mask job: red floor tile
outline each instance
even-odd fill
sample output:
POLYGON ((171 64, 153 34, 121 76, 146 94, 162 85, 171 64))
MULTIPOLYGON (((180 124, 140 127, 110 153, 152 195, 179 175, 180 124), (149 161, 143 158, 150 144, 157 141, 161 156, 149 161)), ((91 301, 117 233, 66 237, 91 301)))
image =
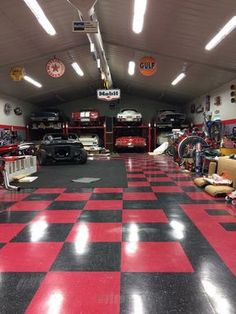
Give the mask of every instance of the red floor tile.
POLYGON ((89 200, 90 197, 92 193, 63 193, 57 197, 56 200, 57 201, 78 201, 89 200))
POLYGON ((121 210, 123 205, 123 202, 120 200, 113 200, 115 201, 109 200, 91 200, 87 202, 84 208, 86 210, 121 210))
POLYGON ((77 223, 79 224, 75 224, 68 236, 66 240, 68 242, 76 242, 78 245, 81 239, 83 242, 85 238, 87 243, 88 242, 121 242, 122 234, 122 228, 121 223, 77 223))
POLYGON ((199 192, 186 192, 187 195, 193 200, 216 200, 217 198, 212 196, 207 193, 203 191, 201 193, 201 191, 199 192))
POLYGON ((189 180, 191 181, 186 180, 188 181, 175 181, 176 185, 181 186, 196 186, 193 181, 189 180))
POLYGON ((50 268, 61 248, 64 243, 58 243, 52 242, 54 243, 9 243, 4 246, 0 251, 0 271, 3 272, 47 272, 50 268))
POLYGON ((123 200, 156 200, 157 198, 155 194, 151 192, 125 192, 123 195, 123 200))
POLYGON ((122 215, 122 221, 123 223, 134 222, 139 222, 144 223, 153 222, 168 223, 168 219, 163 211, 164 210, 123 210, 122 215))
POLYGON ((114 272, 52 272, 47 274, 36 294, 25 313, 27 314, 48 313, 59 314, 82 313, 87 314, 91 313, 102 314, 108 313, 117 314, 120 312, 120 273, 114 272))
POLYGON ((7 242, 8 242, 20 232, 25 226, 25 224, 15 224, 11 223, 9 224, 5 223, 7 224, 0 224, 0 242, 6 243, 7 242))
POLYGON ((184 251, 180 243, 174 242, 122 242, 122 250, 121 271, 126 272, 189 272, 193 272, 193 268, 184 251))
POLYGON ((146 174, 165 174, 165 172, 161 171, 157 170, 159 171, 155 170, 148 170, 143 172, 146 174))
POLYGON ((47 208, 53 201, 19 201, 19 202, 13 205, 8 208, 9 211, 34 211, 43 210, 47 208))
POLYGON ((94 188, 93 192, 96 193, 121 193, 123 192, 123 188, 94 188))
POLYGON ((40 188, 36 190, 35 189, 34 193, 53 194, 62 193, 67 189, 65 188, 40 188))
POLYGON ((145 175, 141 173, 137 174, 128 174, 127 177, 130 178, 145 178, 145 175))
POLYGON ((183 190, 180 187, 176 186, 152 186, 153 193, 154 192, 165 192, 163 193, 167 192, 165 193, 178 192, 182 192, 183 194, 183 190))
POLYGON ((68 210, 70 211, 64 210, 47 210, 40 212, 33 220, 33 221, 42 220, 42 219, 46 221, 48 223, 75 223, 80 215, 81 213, 81 211, 77 210, 68 210))
POLYGON ((149 182, 145 181, 128 181, 128 187, 132 187, 143 186, 150 186, 149 182))

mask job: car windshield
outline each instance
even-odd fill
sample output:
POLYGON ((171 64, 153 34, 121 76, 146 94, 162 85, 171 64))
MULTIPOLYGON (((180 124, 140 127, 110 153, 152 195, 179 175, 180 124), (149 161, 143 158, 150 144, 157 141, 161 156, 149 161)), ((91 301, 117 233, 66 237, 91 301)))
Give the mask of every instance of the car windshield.
POLYGON ((69 135, 65 134, 47 134, 46 136, 45 134, 44 140, 52 141, 53 140, 66 140, 71 139, 76 140, 78 138, 76 134, 67 134, 69 135))
POLYGON ((124 109, 120 111, 123 113, 127 111, 131 111, 136 113, 138 111, 135 109, 124 109))

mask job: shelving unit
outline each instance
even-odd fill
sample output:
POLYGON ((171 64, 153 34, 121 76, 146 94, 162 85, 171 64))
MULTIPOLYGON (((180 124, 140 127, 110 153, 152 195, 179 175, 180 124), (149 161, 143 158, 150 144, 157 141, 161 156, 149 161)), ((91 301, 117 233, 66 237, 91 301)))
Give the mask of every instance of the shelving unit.
POLYGON ((106 137, 106 124, 104 123, 101 125, 88 125, 84 126, 80 125, 70 125, 67 123, 66 122, 65 129, 65 133, 67 134, 70 132, 77 133, 78 135, 83 134, 97 134, 102 142, 104 147, 107 148, 106 137))
POLYGON ((26 127, 26 136, 27 140, 34 141, 38 141, 42 140, 43 136, 47 133, 64 133, 65 131, 66 124, 67 123, 58 121, 56 122, 35 122, 29 123, 26 127))

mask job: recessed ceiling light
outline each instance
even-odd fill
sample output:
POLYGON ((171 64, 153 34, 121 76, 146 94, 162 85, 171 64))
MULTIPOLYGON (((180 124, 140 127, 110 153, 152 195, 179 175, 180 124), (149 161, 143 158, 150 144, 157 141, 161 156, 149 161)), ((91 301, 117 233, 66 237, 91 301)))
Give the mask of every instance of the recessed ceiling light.
POLYGON ((24 80, 25 80, 31 84, 39 88, 43 87, 42 86, 42 84, 36 81, 32 78, 26 75, 24 75, 24 80))
POLYGON ((71 65, 75 71, 79 76, 84 76, 84 73, 77 62, 73 62, 71 65))
POLYGON ((128 74, 132 76, 133 74, 134 76, 135 70, 135 62, 133 61, 129 61, 128 68, 128 74))
POLYGON ((56 34, 56 32, 54 28, 47 18, 45 14, 40 6, 36 0, 23 0, 30 9, 37 19, 40 24, 48 34, 52 36, 56 34))
POLYGON ((184 78, 186 77, 186 74, 182 72, 183 73, 181 73, 175 78, 176 79, 172 81, 171 85, 175 86, 176 85, 184 78))
POLYGON ((142 29, 143 29, 144 17, 146 10, 147 0, 134 0, 134 5, 133 22, 132 26, 133 32, 137 33, 141 33, 142 29))
POLYGON ((236 28, 236 16, 234 16, 234 17, 230 19, 220 31, 213 37, 205 47, 205 49, 209 51, 216 47, 220 42, 236 28))

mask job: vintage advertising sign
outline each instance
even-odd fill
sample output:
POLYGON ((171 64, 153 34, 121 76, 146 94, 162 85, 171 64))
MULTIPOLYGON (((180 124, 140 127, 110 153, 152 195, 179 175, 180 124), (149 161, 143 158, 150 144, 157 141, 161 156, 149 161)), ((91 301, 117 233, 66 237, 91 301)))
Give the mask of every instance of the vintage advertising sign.
POLYGON ((98 22, 96 21, 73 21, 72 24, 72 28, 73 32, 93 33, 98 33, 98 22))
POLYGON ((46 70, 49 76, 54 77, 52 78, 57 78, 62 77, 65 71, 65 66, 63 62, 59 59, 54 57, 54 58, 49 60, 46 65, 46 70))
POLYGON ((156 61, 153 57, 149 56, 144 56, 146 57, 141 58, 139 62, 139 70, 142 75, 146 76, 150 76, 156 73, 157 69, 157 65, 156 61))
POLYGON ((97 91, 97 98, 101 100, 107 101, 111 101, 115 100, 120 99, 120 89, 100 89, 98 90, 97 91))
POLYGON ((10 76, 13 81, 20 81, 24 78, 25 72, 24 68, 20 66, 15 66, 17 67, 12 67, 10 71, 10 76))

